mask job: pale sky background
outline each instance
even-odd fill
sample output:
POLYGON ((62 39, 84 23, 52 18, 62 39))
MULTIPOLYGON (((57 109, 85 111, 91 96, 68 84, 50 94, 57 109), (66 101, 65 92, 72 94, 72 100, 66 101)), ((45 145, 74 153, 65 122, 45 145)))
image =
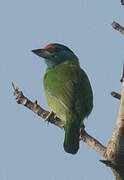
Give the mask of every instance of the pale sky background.
POLYGON ((88 180, 92 179, 109 180, 114 180, 111 170, 98 161, 103 158, 84 143, 80 142, 80 151, 75 155, 71 155, 65 152, 63 148, 64 132, 53 125, 47 123, 26 108, 16 103, 14 99, 11 84, 11 80, 23 91, 25 95, 33 101, 37 99, 39 104, 44 108, 48 109, 45 98, 42 81, 46 66, 43 60, 32 53, 31 50, 37 48, 42 48, 49 43, 54 42, 63 44, 71 48, 79 58, 81 66, 87 73, 91 82, 94 94, 94 108, 92 114, 85 121, 86 128, 88 133, 96 138, 106 146, 112 134, 118 114, 119 105, 119 101, 109 96, 112 90, 119 92, 121 91, 121 83, 119 82, 122 72, 122 66, 124 58, 124 36, 111 27, 112 20, 124 25, 124 6, 121 5, 119 0, 106 0, 102 1, 98 0, 91 1, 83 0, 20 0, 22 1, 14 0, 9 1, 5 0, 0 2, 0 83, 1 90, 0 97, 0 109, 1 113, 0 124, 0 180, 88 180))

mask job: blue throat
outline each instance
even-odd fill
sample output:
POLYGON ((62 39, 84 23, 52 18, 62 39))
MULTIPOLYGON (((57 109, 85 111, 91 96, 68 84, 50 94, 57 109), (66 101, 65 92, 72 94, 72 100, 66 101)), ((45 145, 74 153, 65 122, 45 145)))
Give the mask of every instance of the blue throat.
POLYGON ((73 63, 75 60, 78 61, 78 58, 74 55, 75 54, 70 51, 66 52, 68 51, 64 51, 62 52, 61 52, 57 54, 52 54, 52 55, 50 59, 45 59, 45 63, 47 64, 47 68, 52 68, 58 65, 63 63, 65 64, 68 63, 66 64, 73 63))
POLYGON ((79 62, 77 58, 71 58, 73 59, 66 60, 58 63, 45 59, 45 62, 47 66, 47 69, 49 69, 53 68, 58 65, 61 64, 75 64, 79 65, 79 62))

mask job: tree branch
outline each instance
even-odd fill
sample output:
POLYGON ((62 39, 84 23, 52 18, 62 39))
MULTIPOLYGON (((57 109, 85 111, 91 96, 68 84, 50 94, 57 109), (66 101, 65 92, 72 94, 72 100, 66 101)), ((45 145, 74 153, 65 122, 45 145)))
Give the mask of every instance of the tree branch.
MULTIPOLYGON (((51 123, 57 126, 63 130, 64 130, 65 126, 64 122, 60 119, 54 114, 47 111, 41 107, 37 104, 37 101, 33 102, 26 97, 25 97, 21 91, 19 91, 19 88, 15 88, 14 83, 12 83, 12 84, 14 91, 14 96, 16 100, 17 103, 20 104, 24 105, 26 107, 42 118, 51 123), (50 113, 50 117, 49 114, 49 113, 50 113)), ((98 141, 87 133, 84 128, 84 125, 82 125, 80 131, 80 135, 79 139, 86 143, 87 144, 97 152, 104 157, 105 157, 106 149, 106 147, 105 147, 98 141)))
POLYGON ((104 147, 101 143, 91 136, 84 130, 83 131, 80 136, 80 140, 84 141, 86 144, 87 144, 93 149, 105 158, 106 156, 105 157, 106 153, 106 147, 104 147))
POLYGON ((122 92, 120 102, 120 106, 118 118, 116 123, 114 131, 112 135, 112 137, 109 142, 107 148, 106 154, 107 160, 111 161, 116 167, 117 172, 119 172, 119 175, 120 173, 122 179, 124 179, 124 78, 123 76, 122 88, 122 92))

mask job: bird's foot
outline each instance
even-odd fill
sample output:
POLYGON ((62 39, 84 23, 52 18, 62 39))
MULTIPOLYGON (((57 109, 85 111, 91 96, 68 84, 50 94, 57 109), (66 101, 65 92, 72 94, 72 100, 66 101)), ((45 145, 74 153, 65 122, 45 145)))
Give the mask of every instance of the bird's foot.
POLYGON ((56 114, 52 111, 46 116, 45 121, 48 121, 49 124, 51 118, 52 116, 55 120, 56 117, 56 114))
MULTIPOLYGON (((83 122, 82 122, 80 126, 80 136, 81 138, 85 130, 85 126, 83 122)), ((79 139, 80 139, 80 138, 79 137, 79 139)))

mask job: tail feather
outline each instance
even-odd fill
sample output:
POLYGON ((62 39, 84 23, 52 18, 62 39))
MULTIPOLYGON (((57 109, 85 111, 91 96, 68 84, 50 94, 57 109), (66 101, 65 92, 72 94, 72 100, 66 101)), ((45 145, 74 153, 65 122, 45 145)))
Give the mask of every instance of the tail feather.
POLYGON ((76 154, 79 148, 79 137, 80 123, 79 119, 74 119, 74 116, 72 120, 71 118, 69 121, 69 118, 66 122, 65 134, 64 147, 65 151, 72 154, 76 154))

